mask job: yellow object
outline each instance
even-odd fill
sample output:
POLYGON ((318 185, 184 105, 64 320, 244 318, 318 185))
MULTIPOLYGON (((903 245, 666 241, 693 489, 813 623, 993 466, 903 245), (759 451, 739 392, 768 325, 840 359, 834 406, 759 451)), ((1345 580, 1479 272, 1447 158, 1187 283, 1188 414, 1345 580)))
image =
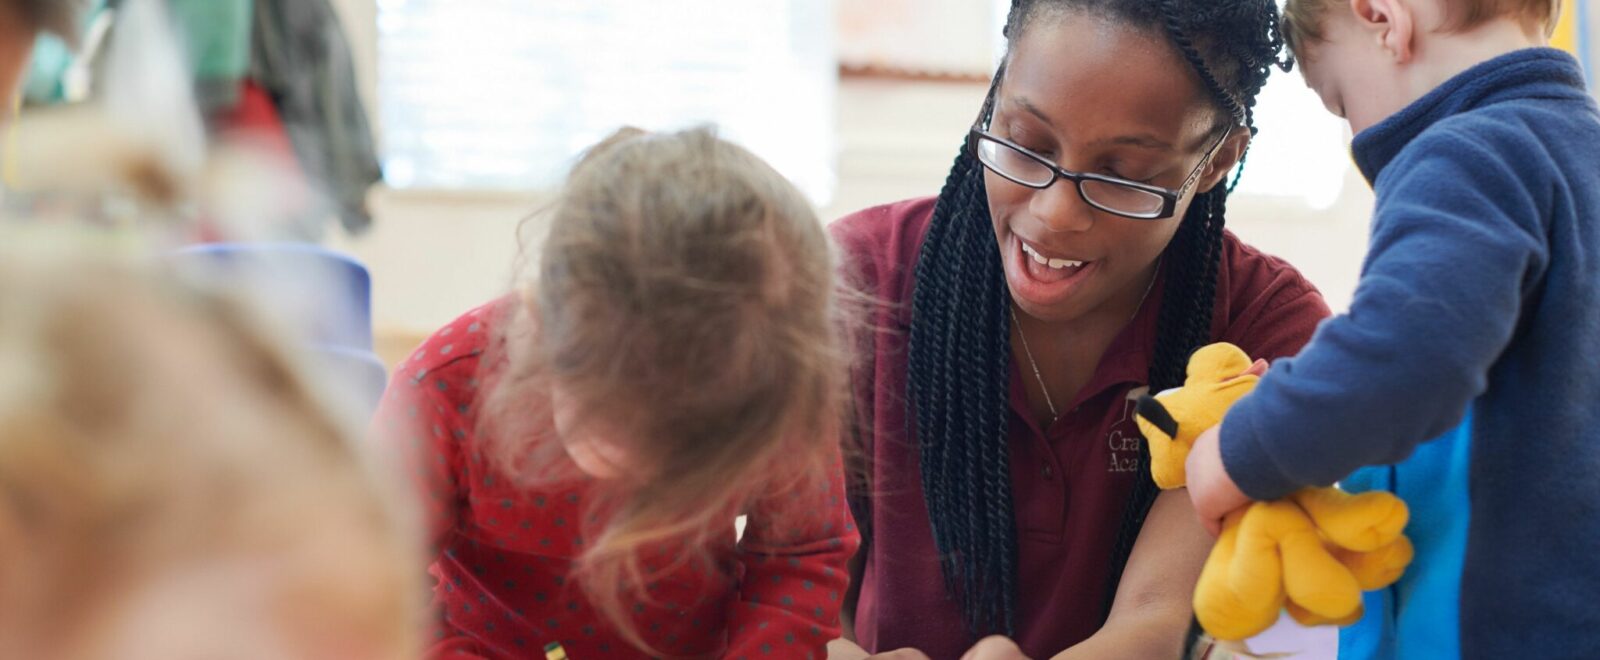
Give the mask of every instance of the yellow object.
POLYGON ((1566 0, 1562 2, 1561 13, 1554 32, 1551 38, 1551 46, 1564 50, 1576 56, 1580 55, 1578 47, 1578 32, 1576 3, 1587 0, 1566 0))
MULTIPOLYGON (((1361 592, 1386 587, 1398 579, 1413 557, 1412 545, 1402 533, 1408 519, 1406 504, 1389 492, 1372 492, 1353 495, 1334 488, 1309 488, 1275 501, 1254 503, 1226 516, 1221 534, 1202 571, 1194 597, 1196 617, 1211 637, 1226 641, 1246 640, 1271 626, 1284 608, 1304 625, 1349 625, 1362 617, 1361 592)), ((1218 425, 1230 405, 1253 390, 1260 378, 1248 372, 1253 362, 1241 349, 1229 344, 1215 344, 1201 349, 1191 358, 1184 387, 1141 399, 1135 418, 1150 446, 1152 476, 1162 489, 1181 487, 1185 482, 1184 465, 1190 448, 1199 434, 1218 425)))
POLYGON ((568 660, 568 657, 562 645, 558 642, 553 642, 545 645, 545 654, 547 660, 568 660))

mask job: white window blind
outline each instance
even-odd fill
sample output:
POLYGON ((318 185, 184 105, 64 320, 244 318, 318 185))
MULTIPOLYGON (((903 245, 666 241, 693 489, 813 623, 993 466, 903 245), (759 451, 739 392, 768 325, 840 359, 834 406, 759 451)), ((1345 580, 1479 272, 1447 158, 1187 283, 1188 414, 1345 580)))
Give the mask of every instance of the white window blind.
POLYGON ((723 136, 749 147, 796 183, 820 206, 831 198, 834 187, 834 92, 838 81, 831 0, 379 0, 379 95, 384 128, 384 175, 394 187, 528 190, 558 184, 576 154, 623 124, 661 131, 706 123, 717 124, 723 136))

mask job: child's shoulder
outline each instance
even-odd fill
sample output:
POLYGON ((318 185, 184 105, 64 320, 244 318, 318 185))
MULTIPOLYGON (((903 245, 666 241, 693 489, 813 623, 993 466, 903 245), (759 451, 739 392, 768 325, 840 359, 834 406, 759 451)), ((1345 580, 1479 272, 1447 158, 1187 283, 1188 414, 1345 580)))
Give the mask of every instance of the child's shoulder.
POLYGON ((867 208, 842 217, 829 225, 829 232, 849 258, 885 258, 892 261, 904 261, 908 252, 913 260, 926 233, 936 201, 936 197, 920 197, 867 208))
POLYGON ((1582 113, 1577 105, 1564 112, 1559 106, 1528 103, 1499 103, 1443 119, 1419 133, 1381 174, 1375 186, 1379 196, 1377 218, 1396 219, 1395 211, 1418 208, 1459 209, 1466 203, 1492 206, 1502 217, 1535 234, 1546 224, 1562 190, 1600 188, 1600 120, 1592 110, 1582 113))
POLYGON ((1419 134, 1402 154, 1414 162, 1426 160, 1448 160, 1464 171, 1490 172, 1525 179, 1562 171, 1580 166, 1587 170, 1600 163, 1600 114, 1596 113, 1592 103, 1576 103, 1568 99, 1530 99, 1491 104, 1442 119, 1419 134))
POLYGON ((481 357, 496 339, 509 314, 514 310, 515 296, 505 296, 471 309, 436 331, 419 345, 407 360, 396 367, 395 381, 408 380, 414 384, 441 378, 476 379, 479 375, 481 357))

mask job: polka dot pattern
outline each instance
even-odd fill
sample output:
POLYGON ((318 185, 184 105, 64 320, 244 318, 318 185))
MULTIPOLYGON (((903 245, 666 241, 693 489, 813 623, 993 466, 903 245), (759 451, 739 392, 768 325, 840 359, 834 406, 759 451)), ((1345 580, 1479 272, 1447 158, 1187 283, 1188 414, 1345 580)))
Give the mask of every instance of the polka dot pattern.
MULTIPOLYGON (((583 535, 604 523, 588 509, 582 489, 521 492, 490 468, 475 444, 480 378, 492 384, 494 373, 480 373, 480 357, 495 337, 493 322, 509 309, 509 298, 470 311, 434 335, 398 370, 381 406, 376 429, 405 454, 439 553, 429 571, 440 581, 434 595, 437 628, 427 658, 536 658, 546 643, 559 642, 577 659, 652 657, 635 649, 593 606, 572 573, 583 548, 583 535)), ((659 653, 673 656, 779 658, 826 657, 825 643, 839 634, 837 594, 846 588, 846 562, 860 542, 846 508, 842 507, 843 479, 836 478, 816 492, 786 493, 749 511, 745 537, 735 545, 731 529, 724 546, 709 548, 712 562, 674 561, 683 550, 664 548, 654 555, 660 567, 678 566, 649 585, 648 596, 623 603, 638 632, 659 653)))

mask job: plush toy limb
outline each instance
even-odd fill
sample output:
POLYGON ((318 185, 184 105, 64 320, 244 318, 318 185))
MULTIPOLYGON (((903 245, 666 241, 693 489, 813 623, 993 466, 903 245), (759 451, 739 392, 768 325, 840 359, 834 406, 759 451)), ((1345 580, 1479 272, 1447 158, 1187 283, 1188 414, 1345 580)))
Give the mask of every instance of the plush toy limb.
POLYGON ((1285 601, 1285 608, 1293 619, 1298 623, 1304 626, 1311 627, 1329 625, 1344 627, 1351 625, 1359 621, 1364 614, 1364 607, 1359 604, 1353 613, 1343 618, 1337 618, 1323 617, 1303 608, 1291 601, 1285 601))
POLYGON ((1308 515, 1290 500, 1269 501, 1250 505, 1241 523, 1236 557, 1230 568, 1229 584, 1242 599, 1254 602, 1269 595, 1263 588, 1275 588, 1280 578, 1287 597, 1309 610, 1324 617, 1339 618, 1346 616, 1360 604, 1360 588, 1350 570, 1329 553, 1308 515))
POLYGON ((1325 617, 1341 620, 1361 606, 1361 587, 1352 572, 1328 552, 1321 538, 1314 533, 1295 533, 1284 538, 1282 546, 1285 590, 1289 598, 1313 612, 1325 617))
MULTIPOLYGON (((1285 599, 1282 588, 1264 590, 1267 594, 1263 600, 1243 600, 1228 584, 1229 570, 1233 563, 1244 510, 1227 515, 1224 521, 1223 529, 1203 568, 1197 584, 1193 603, 1196 617, 1207 633, 1218 640, 1231 641, 1244 640, 1265 630, 1274 623, 1285 599)), ((1275 570, 1271 575, 1272 581, 1280 580, 1275 570)), ((1271 560, 1276 563, 1275 551, 1271 560)))
POLYGON ((1390 544, 1369 552, 1358 552, 1336 547, 1329 548, 1334 554, 1354 575, 1361 589, 1369 591, 1386 587, 1397 581, 1414 557, 1414 549, 1408 538, 1402 535, 1390 544))
POLYGON ((1309 523, 1296 523, 1292 518, 1304 516, 1281 502, 1256 502, 1245 508, 1239 523, 1237 549, 1229 565, 1228 584, 1242 599, 1252 602, 1269 600, 1282 589, 1284 570, 1279 542, 1281 533, 1292 528, 1309 528, 1309 523))
POLYGON ((1375 550, 1393 543, 1401 534, 1408 520, 1409 513, 1405 503, 1391 493, 1380 491, 1352 495, 1336 488, 1309 488, 1296 492, 1290 496, 1311 518, 1319 530, 1333 543, 1347 549, 1362 552, 1375 550))

